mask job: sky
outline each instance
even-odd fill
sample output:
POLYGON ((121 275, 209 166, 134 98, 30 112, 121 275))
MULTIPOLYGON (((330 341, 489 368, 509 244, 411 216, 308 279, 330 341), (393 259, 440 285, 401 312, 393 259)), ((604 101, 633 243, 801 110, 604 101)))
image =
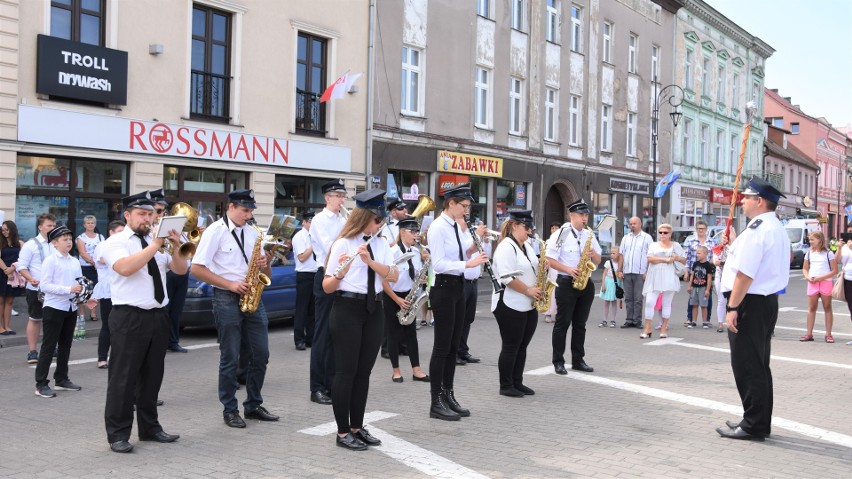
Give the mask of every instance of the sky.
POLYGON ((703 0, 709 5, 747 31, 770 45, 776 51, 767 61, 765 71, 765 87, 778 90, 782 97, 791 97, 792 104, 799 105, 802 111, 813 117, 825 117, 834 127, 841 127, 852 123, 852 0, 703 0))

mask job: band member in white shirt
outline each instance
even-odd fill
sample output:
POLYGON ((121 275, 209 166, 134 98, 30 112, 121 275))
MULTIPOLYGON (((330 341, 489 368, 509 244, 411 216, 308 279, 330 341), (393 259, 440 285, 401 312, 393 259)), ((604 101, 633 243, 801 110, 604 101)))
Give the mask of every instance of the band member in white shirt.
POLYGON ((473 199, 469 182, 448 189, 444 192, 443 212, 433 221, 428 230, 428 240, 435 279, 430 291, 430 298, 434 319, 434 341, 429 370, 431 374, 431 396, 430 417, 444 420, 455 421, 470 415, 470 411, 462 407, 455 398, 454 389, 455 360, 464 324, 465 304, 463 288, 465 268, 477 267, 488 261, 487 255, 477 254, 466 261, 458 222, 469 212, 473 199))
POLYGON ((496 319, 501 335, 502 347, 498 361, 500 395, 512 397, 521 397, 534 394, 533 390, 523 385, 523 375, 528 346, 536 329, 538 313, 533 303, 542 296, 541 288, 536 286, 538 259, 527 240, 531 234, 534 221, 531 210, 511 211, 508 218, 503 224, 501 230, 501 239, 494 253, 493 266, 496 275, 506 287, 502 292, 493 294, 491 309, 496 319), (501 277, 515 271, 521 271, 519 276, 501 277))
MULTIPOLYGON (((392 375, 392 381, 400 384, 404 381, 399 368, 399 353, 401 345, 406 345, 412 370, 412 380, 417 381, 429 382, 429 376, 423 372, 420 366, 419 352, 416 329, 416 320, 407 325, 402 325, 397 315, 401 308, 409 308, 409 303, 405 300, 421 272, 424 262, 428 256, 428 251, 419 249, 414 246, 419 236, 419 226, 416 218, 408 217, 398 222, 399 233, 396 244, 391 247, 391 255, 395 261, 403 255, 410 252, 415 253, 414 257, 397 265, 399 272, 399 279, 395 282, 383 281, 385 322, 385 328, 388 332, 388 350, 393 370, 392 375)), ((417 295, 423 294, 422 289, 422 283, 418 283, 417 295)))
POLYGON ((601 248, 592 231, 586 228, 590 212, 585 201, 581 198, 568 206, 570 221, 562 226, 554 247, 548 247, 546 254, 550 267, 559 272, 556 291, 557 313, 552 335, 553 356, 552 361, 557 374, 566 374, 564 354, 568 326, 572 328, 571 343, 572 369, 591 373, 594 369, 584 362, 585 351, 584 346, 586 331, 586 325, 595 294, 595 287, 592 280, 588 280, 585 289, 579 290, 573 287, 573 280, 580 272, 578 267, 581 256, 591 235, 591 246, 589 260, 596 265, 601 262, 601 248))
MULTIPOLYGON (((169 334, 168 299, 165 288, 166 270, 172 270, 180 274, 186 273, 186 260, 173 260, 170 256, 159 251, 166 240, 155 233, 149 237, 154 214, 154 204, 148 191, 123 198, 124 216, 127 226, 123 231, 109 237, 104 243, 101 256, 114 273, 110 280, 110 292, 113 306, 109 318, 111 351, 104 417, 108 441, 113 452, 127 453, 134 449, 129 440, 133 424, 133 406, 135 397, 137 412, 139 440, 165 443, 174 442, 180 436, 166 433, 159 423, 156 403, 163 377, 165 357, 169 334)), ((175 252, 180 243, 180 232, 171 229, 168 238, 175 252)))
POLYGON ((27 363, 34 364, 38 362, 37 342, 41 333, 41 327, 43 315, 43 306, 38 297, 41 274, 41 266, 44 260, 54 252, 53 247, 47 239, 47 233, 56 226, 56 217, 51 214, 40 214, 37 219, 38 235, 25 243, 21 250, 17 264, 17 270, 27 282, 26 287, 26 298, 29 316, 26 332, 28 348, 27 363))
POLYGON ((255 312, 242 312, 240 306, 241 297, 249 293, 256 278, 247 278, 250 264, 256 264, 259 271, 271 278, 271 252, 265 252, 262 248, 255 254, 255 245, 260 239, 258 230, 247 223, 252 219, 256 204, 253 189, 239 189, 228 194, 228 208, 224 216, 207 227, 198 245, 191 269, 195 277, 213 286, 213 312, 217 329, 220 351, 218 382, 218 395, 223 407, 223 418, 226 425, 233 428, 245 428, 247 423, 239 416, 238 402, 235 396, 238 387, 237 372, 241 343, 245 343, 248 356, 248 365, 246 373, 246 399, 243 403, 245 418, 263 421, 277 421, 279 417, 270 413, 264 406, 261 392, 264 382, 269 355, 268 340, 268 319, 261 299, 255 312))
POLYGON ((338 237, 346 221, 341 211, 346 198, 346 189, 342 179, 337 179, 326 183, 322 186, 326 207, 313 218, 312 226, 311 243, 318 267, 314 286, 315 308, 315 322, 310 367, 310 400, 319 404, 328 405, 332 403, 330 393, 334 371, 334 357, 331 340, 328 329, 330 312, 334 296, 324 292, 322 285, 328 252, 332 242, 338 237))
MULTIPOLYGON (((387 208, 389 213, 389 217, 382 228, 381 233, 390 246, 394 245, 399 234, 399 222, 408 216, 408 211, 406 203, 402 199, 392 197, 387 199, 387 208)), ((387 325, 383 324, 383 334, 381 348, 381 356, 384 358, 389 358, 388 345, 388 337, 389 333, 387 325)))
POLYGON ((383 318, 382 291, 382 280, 393 282, 398 281, 398 272, 386 241, 376 237, 385 218, 384 190, 372 188, 355 196, 356 205, 339 236, 331 246, 326 263, 323 290, 334 297, 329 320, 329 329, 334 346, 335 364, 336 368, 331 393, 337 429, 336 445, 352 450, 364 450, 368 446, 376 446, 382 443, 368 432, 363 423, 369 387, 369 378, 379 351, 383 318))
MULTIPOLYGON (((47 238, 56 250, 42 262, 40 289, 44 294, 43 323, 44 335, 35 375, 36 386, 34 395, 51 399, 55 396, 47 378, 54 350, 58 344, 59 349, 54 374, 55 386, 57 390, 68 390, 79 391, 81 387, 73 383, 68 376, 68 363, 76 322, 78 304, 71 301, 77 293, 82 293, 84 288, 77 280, 83 276, 81 265, 77 259, 69 255, 73 243, 71 230, 61 224, 49 232, 47 238)), ((86 304, 92 308, 97 305, 97 301, 91 298, 86 304)))
POLYGON ((315 325, 315 308, 314 283, 316 278, 317 266, 311 240, 310 230, 315 213, 311 211, 307 211, 301 214, 302 224, 302 229, 291 239, 296 265, 295 269, 297 278, 296 291, 296 309, 294 321, 294 341, 296 350, 305 350, 307 346, 312 345, 315 325))
MULTIPOLYGON (((185 303, 188 286, 189 276, 189 260, 185 260, 187 263, 187 272, 181 275, 177 274, 170 270, 166 275, 166 284, 167 294, 169 298, 168 310, 170 326, 168 352, 186 353, 189 351, 179 344, 180 336, 180 319, 182 315, 185 303)), ((161 219, 165 216, 169 214, 168 203, 166 199, 164 189, 152 190, 150 193, 155 204, 155 224, 152 226, 158 226, 161 219)), ((186 235, 182 233, 182 242, 187 240, 186 235)))
MULTIPOLYGON (((479 363, 481 359, 470 355, 468 342, 471 326, 475 319, 476 307, 478 300, 478 280, 483 271, 480 265, 464 269, 464 300, 465 304, 464 323, 455 361, 457 365, 462 366, 471 363, 479 363)), ((468 214, 463 219, 458 221, 466 261, 479 253, 467 226, 468 214)), ((476 229, 486 257, 490 257, 491 249, 490 237, 487 233, 487 227, 480 222, 476 229)))

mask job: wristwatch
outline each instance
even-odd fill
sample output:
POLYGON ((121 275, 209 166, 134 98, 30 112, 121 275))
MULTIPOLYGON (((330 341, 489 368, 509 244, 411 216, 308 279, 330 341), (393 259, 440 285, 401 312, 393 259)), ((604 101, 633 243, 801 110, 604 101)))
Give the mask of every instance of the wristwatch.
POLYGON ((735 306, 726 305, 726 312, 737 311, 738 311, 739 307, 739 305, 735 306))

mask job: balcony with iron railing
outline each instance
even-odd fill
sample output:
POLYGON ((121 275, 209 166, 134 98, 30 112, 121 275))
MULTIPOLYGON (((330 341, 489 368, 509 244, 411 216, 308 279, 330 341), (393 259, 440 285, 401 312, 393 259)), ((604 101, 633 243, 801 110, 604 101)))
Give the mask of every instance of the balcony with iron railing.
POLYGON ((197 70, 191 70, 191 117, 226 123, 230 120, 229 110, 230 88, 231 77, 197 70))
POLYGON ((326 109, 324 104, 319 102, 321 94, 297 89, 296 96, 296 130, 298 133, 317 136, 326 136, 325 122, 326 116, 326 109))

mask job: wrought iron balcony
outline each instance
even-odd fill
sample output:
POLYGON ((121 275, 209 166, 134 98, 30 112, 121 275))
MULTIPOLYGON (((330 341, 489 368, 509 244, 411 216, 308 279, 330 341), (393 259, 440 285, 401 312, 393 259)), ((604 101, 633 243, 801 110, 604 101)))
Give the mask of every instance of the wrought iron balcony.
POLYGON ((296 96, 296 130, 300 133, 321 136, 325 136, 326 133, 325 122, 326 109, 324 104, 319 102, 321 94, 297 89, 296 96))
POLYGON ((191 70, 191 117, 202 118, 217 121, 226 122, 230 120, 229 110, 230 88, 230 77, 197 70, 191 70))

